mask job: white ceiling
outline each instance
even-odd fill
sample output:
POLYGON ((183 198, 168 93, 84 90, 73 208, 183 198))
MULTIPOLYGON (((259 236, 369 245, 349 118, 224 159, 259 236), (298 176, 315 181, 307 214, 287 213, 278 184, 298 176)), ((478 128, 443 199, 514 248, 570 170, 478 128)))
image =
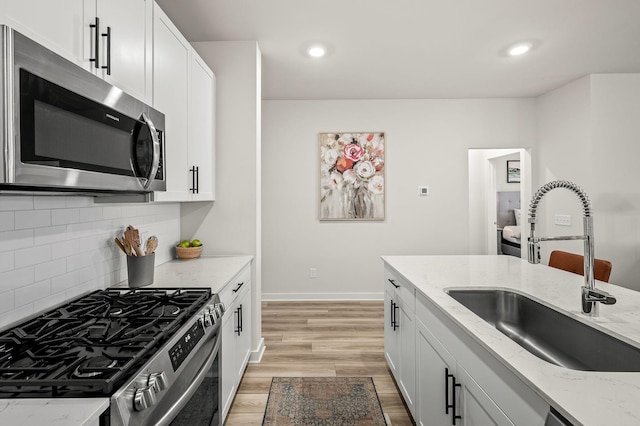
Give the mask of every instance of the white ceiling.
POLYGON ((640 72, 640 0, 269 0, 156 0, 190 41, 257 41, 263 54, 263 99, 374 99, 524 97, 536 96, 590 73, 617 73, 640 72), (505 55, 506 46, 519 41, 533 41, 534 49, 526 57, 510 58, 505 55), (305 57, 304 50, 310 42, 323 42, 329 46, 330 53, 322 60, 305 57))

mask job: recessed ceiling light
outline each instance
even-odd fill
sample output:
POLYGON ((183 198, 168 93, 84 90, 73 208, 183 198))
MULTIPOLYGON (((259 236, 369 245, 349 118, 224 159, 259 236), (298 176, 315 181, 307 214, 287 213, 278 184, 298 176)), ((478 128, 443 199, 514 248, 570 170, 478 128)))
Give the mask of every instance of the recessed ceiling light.
POLYGON ((326 52, 325 48, 321 46, 313 46, 309 48, 307 52, 308 52, 309 56, 316 58, 319 58, 324 56, 326 52))
POLYGON ((519 56, 523 55, 527 53, 531 50, 531 46, 532 47, 530 43, 519 43, 509 48, 508 52, 510 56, 519 56))

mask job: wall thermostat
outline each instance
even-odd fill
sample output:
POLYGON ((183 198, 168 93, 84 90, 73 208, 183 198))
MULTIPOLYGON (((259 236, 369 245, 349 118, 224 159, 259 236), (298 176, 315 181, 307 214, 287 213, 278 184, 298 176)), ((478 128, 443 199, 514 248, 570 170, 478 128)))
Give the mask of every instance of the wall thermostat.
POLYGON ((418 195, 423 196, 428 196, 429 194, 429 187, 427 186, 419 186, 418 189, 418 195))

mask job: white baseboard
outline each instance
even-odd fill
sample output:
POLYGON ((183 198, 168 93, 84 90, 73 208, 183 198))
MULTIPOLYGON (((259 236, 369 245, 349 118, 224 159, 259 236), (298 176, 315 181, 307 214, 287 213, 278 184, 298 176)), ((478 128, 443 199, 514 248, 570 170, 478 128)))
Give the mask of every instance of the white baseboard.
POLYGON ((296 301, 315 301, 338 300, 352 301, 353 300, 384 300, 384 295, 383 291, 378 293, 263 293, 261 301, 285 301, 289 300, 296 301))
POLYGON ((266 347, 264 343, 264 338, 261 338, 258 346, 255 350, 251 352, 249 360, 250 363, 260 363, 266 347))

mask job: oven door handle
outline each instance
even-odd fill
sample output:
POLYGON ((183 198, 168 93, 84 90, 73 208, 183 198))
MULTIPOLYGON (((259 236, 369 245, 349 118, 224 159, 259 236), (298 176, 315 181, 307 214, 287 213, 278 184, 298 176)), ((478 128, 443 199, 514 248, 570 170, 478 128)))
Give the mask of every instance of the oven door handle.
POLYGON ((152 140, 151 144, 152 144, 153 155, 151 168, 149 174, 146 178, 146 181, 143 186, 144 190, 148 190, 154 180, 159 167, 160 155, 160 143, 154 123, 151 120, 145 113, 142 113, 142 118, 149 130, 152 140))
POLYGON ((219 352, 220 346, 220 337, 219 335, 211 353, 208 357, 204 364, 197 373, 194 379, 181 397, 170 407, 162 418, 155 424, 159 426, 164 426, 169 424, 174 420, 177 415, 186 405, 195 393, 206 376, 214 361, 219 352))

